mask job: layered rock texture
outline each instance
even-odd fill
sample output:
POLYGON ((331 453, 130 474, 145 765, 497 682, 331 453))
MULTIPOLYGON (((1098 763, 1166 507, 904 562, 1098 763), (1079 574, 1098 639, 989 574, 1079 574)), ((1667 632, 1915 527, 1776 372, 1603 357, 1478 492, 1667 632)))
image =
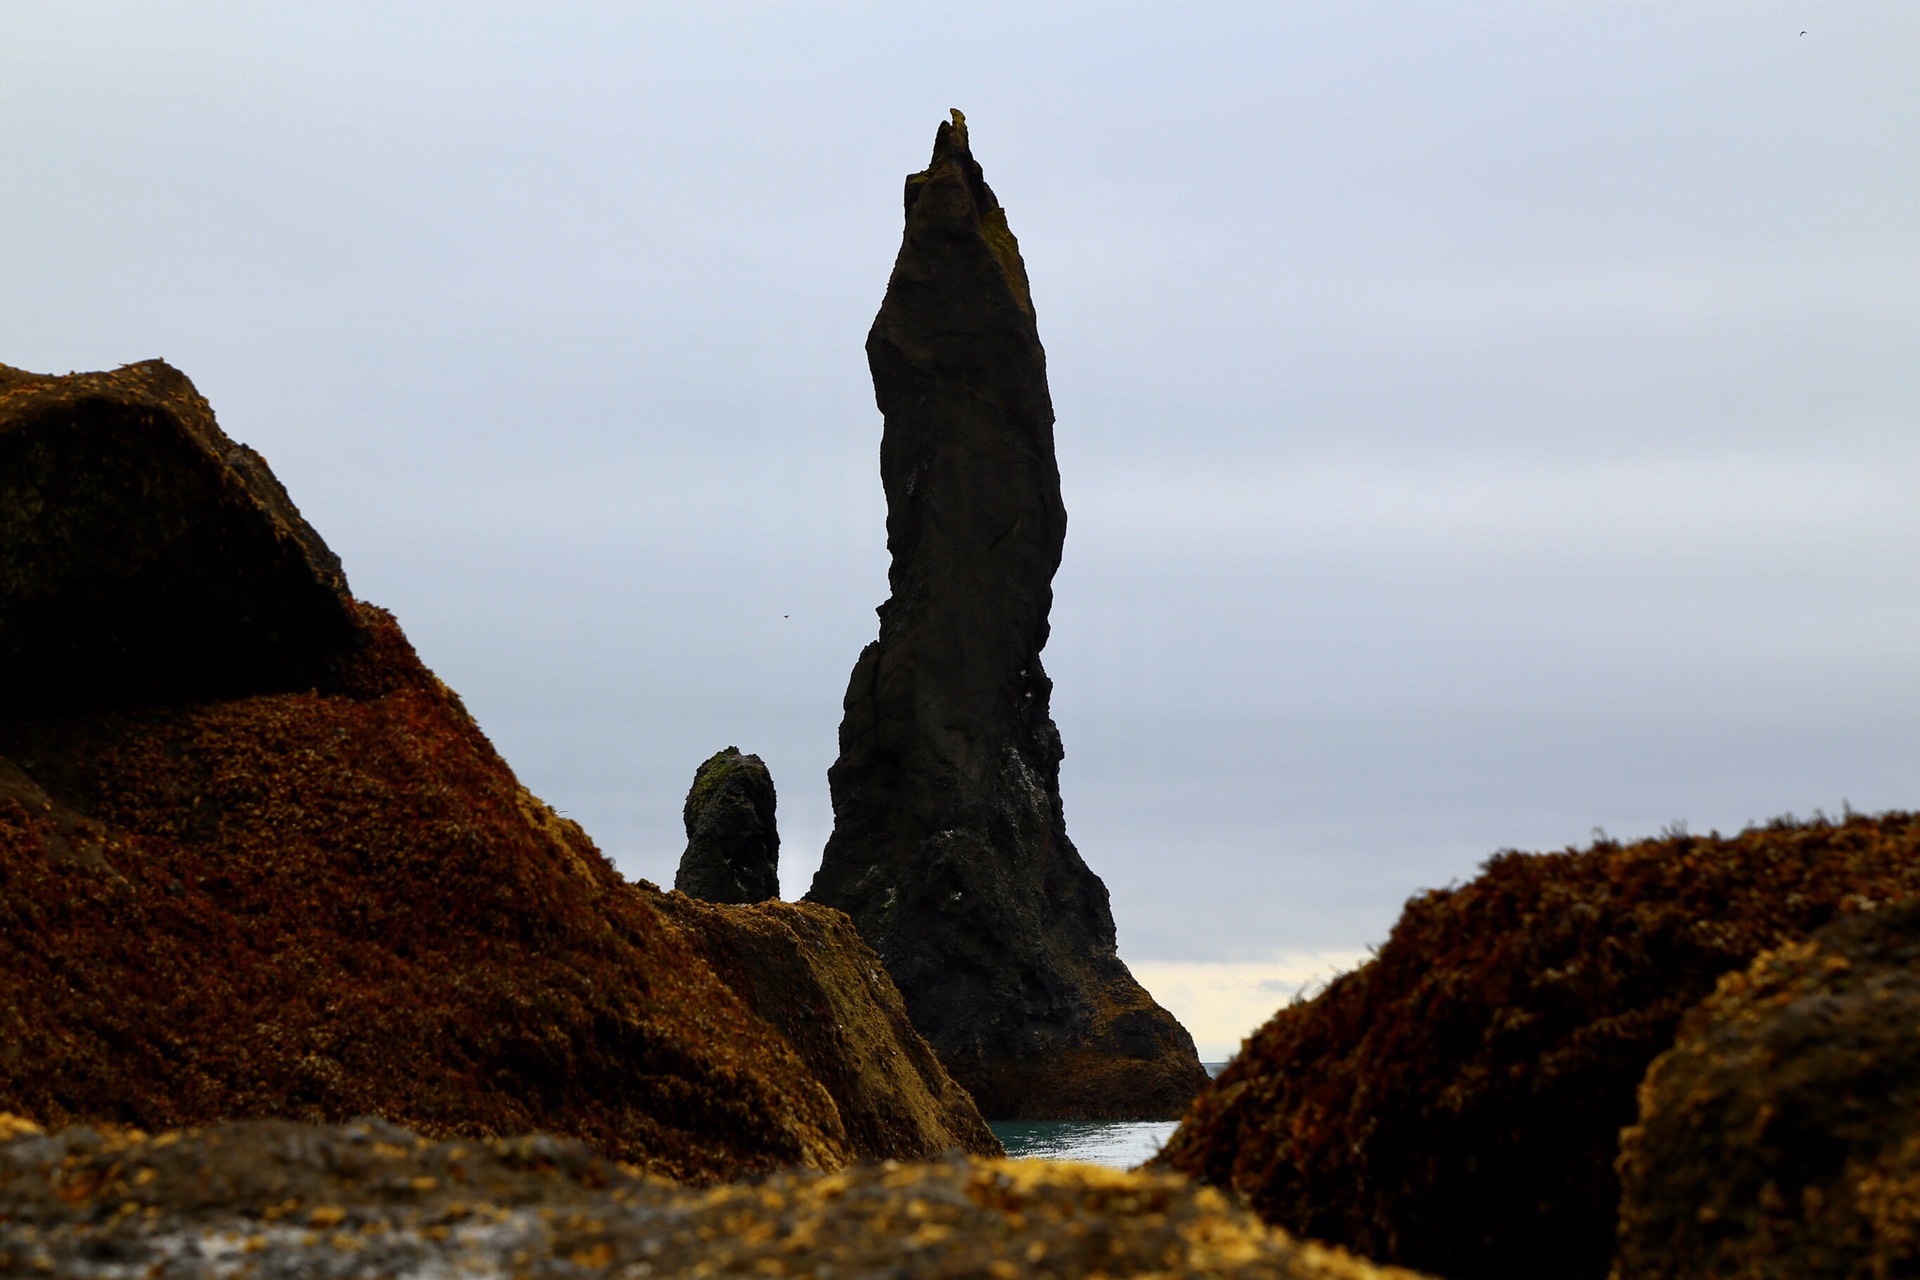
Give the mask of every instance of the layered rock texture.
MULTIPOLYGON (((890 1129, 864 1119, 884 1085, 839 1062, 867 1093, 845 1092, 872 1146, 850 1136, 833 1094, 780 1032, 715 974, 702 949, 728 937, 720 922, 683 933, 656 908, 664 894, 624 882, 581 830, 524 790, 452 693, 421 664, 390 616, 351 599, 336 563, 255 454, 227 440, 183 375, 155 362, 104 374, 49 379, 0 368, 0 632, 7 703, 0 715, 0 1107, 47 1123, 118 1122, 156 1129, 267 1115, 326 1122, 375 1113, 442 1136, 553 1130, 652 1171, 694 1181, 920 1151, 939 1140, 917 1132, 909 1149, 885 1145, 890 1129)), ((835 1006, 875 1041, 897 1035, 891 1007, 849 985, 835 1006)), ((797 990, 827 961, 814 957, 788 977, 797 990)))
POLYGON ((1172 1177, 1039 1162, 949 1160, 915 1165, 869 1164, 837 1173, 787 1171, 755 1184, 696 1190, 641 1176, 577 1143, 541 1136, 435 1144, 377 1120, 336 1128, 261 1121, 159 1136, 83 1129, 44 1134, 0 1114, 0 1274, 113 1278, 142 1276, 250 1278, 416 1276, 658 1277, 835 1277, 839 1280, 1005 1280, 1028 1276, 1075 1280, 1122 1276, 1234 1280, 1418 1280, 1272 1231, 1213 1191, 1172 1177))
POLYGON ((1806 940, 1764 955, 1747 970, 1724 978, 1713 995, 1685 1018, 1674 1047, 1655 1062, 1640 1091, 1638 1124, 1623 1133, 1619 1165, 1623 1186, 1616 1280, 1695 1280, 1770 1277, 1817 1280, 1920 1274, 1920 906, 1911 903, 1833 923, 1806 940))
POLYGON ((906 179, 906 235, 866 348, 884 424, 881 455, 891 567, 878 640, 860 655, 846 692, 838 758, 829 775, 836 823, 809 898, 845 910, 884 960, 917 1026, 990 1118, 1172 1118, 1207 1080, 1187 1032, 1137 984, 1118 957, 1106 889, 1067 839, 1058 788, 1062 743, 1049 714, 1050 683, 1039 662, 1066 525, 1053 446, 1053 415, 1026 272, 1007 220, 970 152, 965 123, 958 113, 939 128, 929 169, 906 179))
POLYGON ((1620 1130, 1636 1120, 1636 1092, 1651 1061, 1672 1044, 1680 1018, 1730 972, 1842 915, 1920 892, 1920 816, 1889 814, 1834 823, 1783 821, 1729 838, 1688 835, 1546 855, 1501 854, 1468 884, 1415 897, 1374 959, 1309 1001, 1280 1009, 1194 1105, 1158 1162, 1238 1192, 1268 1222, 1378 1258, 1464 1280, 1551 1275, 1599 1280, 1612 1253, 1620 1185, 1614 1169, 1620 1130))
POLYGON ((706 901, 747 904, 779 897, 775 788, 768 769, 758 755, 745 755, 731 746, 707 759, 698 769, 682 812, 688 841, 676 874, 674 889, 706 901))

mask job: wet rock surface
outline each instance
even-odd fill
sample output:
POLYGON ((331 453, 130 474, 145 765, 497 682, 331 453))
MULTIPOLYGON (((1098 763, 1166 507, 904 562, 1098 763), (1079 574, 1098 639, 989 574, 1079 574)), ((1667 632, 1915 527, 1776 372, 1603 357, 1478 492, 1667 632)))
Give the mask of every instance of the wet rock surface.
POLYGON ((748 906, 721 906, 675 894, 656 900, 660 911, 690 939, 718 976, 753 1011, 777 1029, 835 1101, 849 1147, 859 1155, 928 1160, 955 1149, 978 1155, 1005 1154, 967 1092, 955 1083, 911 1023, 899 994, 881 963, 843 913, 816 904, 771 902, 748 906))
POLYGON ((365 640, 339 561, 303 518, 259 454, 227 437, 185 375, 156 359, 107 372, 51 378, 0 365, 0 710, 164 702, 207 696, 299 689, 327 683, 339 662, 365 640))
POLYGON ((1032 1162, 951 1160, 919 1165, 872 1164, 830 1174, 787 1172, 753 1184, 694 1190, 643 1176, 574 1143, 543 1136, 436 1144, 377 1120, 328 1129, 271 1120, 151 1137, 114 1131, 25 1132, 1 1118, 0 1183, 0 1274, 105 1277, 756 1276, 839 1277, 843 1280, 1135 1276, 1352 1280, 1410 1276, 1272 1232, 1213 1192, 1172 1177, 1032 1162))
POLYGON ((1106 890, 1067 837, 1057 784, 1063 745, 1048 712, 1051 687, 1040 660, 1066 524, 1053 445, 1053 414, 1026 271, 1005 216, 972 156, 963 119, 941 125, 929 169, 907 179, 905 238, 866 347, 885 427, 880 452, 891 566, 878 639, 859 656, 845 697, 839 756, 829 775, 836 823, 808 898, 845 910, 884 960, 916 1025, 991 1119, 1173 1119, 1207 1079, 1187 1032, 1139 986, 1118 957, 1106 890))
POLYGON ((1621 1129, 1635 1121, 1638 1086, 1652 1059, 1672 1045, 1682 1014, 1762 952, 1802 938, 1836 917, 1920 892, 1920 816, 1895 813, 1834 823, 1783 821, 1729 837, 1688 835, 1546 855, 1501 854, 1468 884, 1415 897, 1375 958, 1313 999, 1278 1011, 1198 1100, 1156 1163, 1236 1191, 1268 1222, 1378 1258, 1463 1280, 1548 1275, 1599 1280, 1613 1253, 1620 1186, 1614 1166, 1621 1129))
POLYGON ((697 771, 682 813, 688 841, 677 870, 674 888, 690 896, 712 902, 746 904, 779 897, 776 794, 769 770, 760 758, 729 747, 706 760, 697 771))
POLYGON ((1656 1060, 1640 1090, 1638 1123, 1622 1135, 1618 1280, 1775 1277, 1809 1280, 1910 1275, 1920 1271, 1920 905, 1908 904, 1833 923, 1804 941, 1761 956, 1749 969, 1723 979, 1714 994, 1686 1017, 1673 1048, 1656 1060))

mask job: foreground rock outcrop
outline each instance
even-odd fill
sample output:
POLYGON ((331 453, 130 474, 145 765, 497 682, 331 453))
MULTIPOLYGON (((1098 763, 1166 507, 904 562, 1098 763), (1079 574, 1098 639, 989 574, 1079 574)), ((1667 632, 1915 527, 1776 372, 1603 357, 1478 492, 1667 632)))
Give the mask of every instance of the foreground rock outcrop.
POLYGON ((951 1150, 995 1156, 1005 1153, 966 1092, 953 1081, 909 1020, 900 996, 875 955, 842 912, 814 904, 769 902, 748 906, 719 906, 676 893, 657 900, 655 905, 691 940, 718 976, 753 1011, 776 1028, 833 1098, 851 1149, 903 1159, 931 1159, 951 1150))
POLYGON ((1599 1280, 1612 1254, 1620 1189, 1614 1168, 1620 1130, 1636 1119, 1636 1092, 1649 1063, 1672 1044, 1679 1019, 1726 974, 1844 914, 1913 896, 1920 887, 1920 816, 1896 813, 1835 823, 1783 821, 1730 838, 1683 836, 1546 855, 1501 854, 1471 883, 1414 898, 1374 959, 1309 1001, 1283 1008, 1254 1037, 1193 1107, 1157 1162, 1237 1192, 1268 1222, 1378 1258, 1463 1280, 1551 1275, 1599 1280))
POLYGON ((769 771, 760 757, 729 747, 706 760, 698 769, 682 812, 688 840, 678 867, 674 888, 692 897, 723 903, 756 903, 779 897, 776 795, 769 771))
MULTIPOLYGON (((526 791, 448 689, 423 666, 390 616, 351 599, 336 562, 256 455, 225 438, 183 375, 152 361, 108 374, 47 378, 0 369, 0 620, 7 698, 0 716, 0 1107, 50 1125, 114 1121, 158 1130, 263 1115, 329 1122, 371 1112, 440 1135, 556 1131, 657 1173, 698 1181, 896 1153, 849 1138, 833 1095, 775 1026, 750 1009, 702 956, 727 930, 709 921, 694 939, 660 914, 660 893, 625 883, 582 831, 526 791)), ((890 1030, 889 1009, 845 993, 842 1012, 890 1030)))
POLYGON ((1623 1133, 1619 1163, 1623 1187, 1616 1280, 1695 1280, 1770 1277, 1816 1280, 1910 1275, 1920 1272, 1920 905, 1911 903, 1833 923, 1806 941, 1763 955, 1746 971, 1724 977, 1715 993, 1686 1017, 1674 1047, 1655 1061, 1640 1091, 1638 1124, 1623 1133))
POLYGON ((576 1143, 541 1136, 435 1145, 377 1120, 331 1129, 267 1121, 149 1137, 122 1132, 23 1132, 1 1117, 0 1176, 0 1274, 112 1277, 147 1275, 230 1278, 463 1275, 836 1277, 845 1280, 1141 1276, 1230 1280, 1416 1280, 1271 1231, 1215 1193, 1173 1177, 1031 1162, 953 1160, 909 1166, 879 1163, 833 1174, 788 1172, 758 1183, 696 1191, 640 1176, 576 1143))
POLYGON ((1188 1033, 1136 983, 1118 956, 1106 889, 1067 838, 1058 787, 1062 742, 1049 714, 1050 683, 1040 663, 1066 522, 1052 440, 1053 415, 1025 268, 1004 214, 971 154, 964 122, 958 113, 939 129, 929 169, 907 179, 905 238, 866 347, 885 427, 880 451, 891 564, 879 638, 861 654, 849 682, 831 788, 836 823, 808 898, 845 910, 885 961, 916 1025, 990 1118, 1172 1118, 1207 1080, 1188 1033))

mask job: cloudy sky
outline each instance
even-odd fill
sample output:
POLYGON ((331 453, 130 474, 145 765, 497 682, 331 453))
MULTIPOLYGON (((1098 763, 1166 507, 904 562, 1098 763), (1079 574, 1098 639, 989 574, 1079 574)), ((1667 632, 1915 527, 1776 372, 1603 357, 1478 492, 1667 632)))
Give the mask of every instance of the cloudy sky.
POLYGON ((886 591, 879 427, 861 347, 899 240, 899 186, 956 105, 1025 251, 1051 371, 1069 529, 1050 643, 1070 831, 1112 891, 1123 953, 1217 1057, 1302 979, 1365 954, 1415 891, 1468 877, 1492 851, 1741 825, 1783 813, 1920 806, 1920 7, 1910 1, 956 4, 0 1, 0 362, 57 373, 162 355, 192 375, 231 434, 260 448, 346 564, 357 595, 390 607, 533 789, 584 824, 630 876, 670 882, 683 839, 678 810, 696 763, 729 743, 767 758, 779 788, 786 892, 804 893, 831 821, 825 784, 846 676, 886 591))

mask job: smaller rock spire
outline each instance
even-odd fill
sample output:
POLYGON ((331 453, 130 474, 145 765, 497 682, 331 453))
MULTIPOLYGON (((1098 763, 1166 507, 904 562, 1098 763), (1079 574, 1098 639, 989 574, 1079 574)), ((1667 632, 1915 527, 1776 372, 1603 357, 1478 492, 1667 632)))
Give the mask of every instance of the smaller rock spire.
POLYGON ((673 887, 695 898, 722 903, 755 903, 779 897, 777 869, 779 843, 775 820, 776 794, 769 770, 761 759, 731 746, 707 759, 698 769, 682 813, 688 838, 673 887))

